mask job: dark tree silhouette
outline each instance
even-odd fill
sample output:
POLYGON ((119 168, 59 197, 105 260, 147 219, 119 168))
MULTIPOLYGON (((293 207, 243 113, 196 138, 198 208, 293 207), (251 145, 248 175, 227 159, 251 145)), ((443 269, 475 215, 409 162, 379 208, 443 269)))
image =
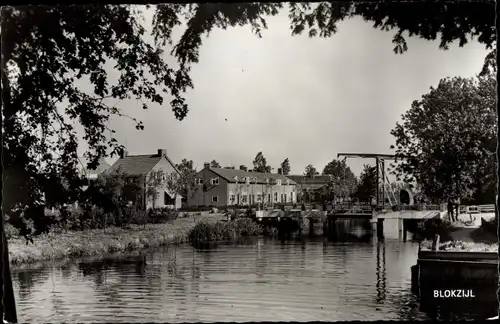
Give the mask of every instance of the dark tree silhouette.
POLYGON ((290 163, 288 158, 286 158, 281 164, 281 170, 283 175, 289 175, 289 174, 291 170, 290 163))
MULTIPOLYGON (((85 6, 63 6, 3 7, 1 24, 2 42, 2 89, 4 134, 3 139, 3 192, 2 215, 16 211, 17 216, 39 218, 43 216, 43 206, 55 206, 78 198, 81 180, 77 175, 76 133, 71 122, 78 121, 83 127, 90 150, 86 154, 90 160, 89 169, 94 169, 100 157, 106 156, 108 147, 116 154, 124 149, 114 138, 107 141, 104 135, 110 115, 122 115, 118 106, 110 104, 109 99, 136 98, 143 101, 143 108, 147 108, 149 102, 163 103, 165 94, 173 97, 170 105, 176 117, 182 120, 189 111, 181 93, 193 85, 189 75, 191 64, 197 62, 203 37, 213 29, 247 25, 259 36, 266 27, 265 17, 276 15, 285 3, 185 4, 171 4, 157 5, 153 23, 153 31, 157 44, 172 44, 172 29, 186 20, 187 28, 172 52, 181 64, 177 70, 163 62, 161 48, 147 43, 143 38, 145 30, 138 22, 141 12, 136 6, 89 5, 85 6), (112 85, 107 78, 105 62, 112 62, 121 76, 112 85), (83 77, 89 79, 94 88, 92 93, 83 93, 75 82, 83 77)), ((412 2, 396 3, 387 1, 366 3, 326 2, 311 4, 289 3, 289 18, 293 36, 307 29, 310 36, 330 37, 337 31, 337 22, 357 16, 372 23, 375 28, 394 32, 395 53, 402 53, 408 49, 403 33, 429 40, 440 39, 440 48, 445 49, 456 39, 462 47, 472 36, 489 49, 496 43, 494 2, 412 2)), ((8 320, 15 321, 15 313, 5 314, 8 320)), ((134 119, 137 128, 142 129, 144 125, 134 119)))
POLYGON ((317 175, 319 175, 319 173, 313 165, 310 164, 305 167, 304 176, 311 178, 312 178, 317 175))
POLYGON ((271 171, 271 166, 267 165, 267 161, 262 152, 259 152, 256 156, 253 162, 254 170, 255 172, 259 172, 270 173, 271 171))
MULTIPOLYGON (((396 161, 395 174, 409 183, 418 182, 427 197, 437 201, 445 201, 454 197, 470 200, 484 195, 496 181, 495 170, 495 154, 497 142, 496 80, 492 73, 481 77, 466 79, 460 77, 443 79, 436 88, 431 87, 430 93, 423 95, 421 101, 414 101, 411 107, 402 117, 402 123, 397 123, 391 134, 396 138, 396 161)), ((494 191, 491 191, 489 199, 494 199, 494 191)))
POLYGON ((212 160, 210 163, 210 167, 213 168, 221 168, 221 166, 216 160, 212 160))
POLYGON ((362 172, 356 189, 355 196, 361 201, 365 202, 369 202, 371 198, 376 195, 377 183, 376 167, 368 165, 364 165, 363 171, 362 172))

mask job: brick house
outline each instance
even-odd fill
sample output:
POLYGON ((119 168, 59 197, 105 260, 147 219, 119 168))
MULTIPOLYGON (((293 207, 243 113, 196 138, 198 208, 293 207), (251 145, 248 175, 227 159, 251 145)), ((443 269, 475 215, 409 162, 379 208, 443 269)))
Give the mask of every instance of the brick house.
POLYGON ((106 172, 110 173, 119 169, 130 177, 127 181, 133 181, 134 179, 143 183, 144 187, 142 194, 142 202, 146 209, 151 208, 162 208, 167 207, 177 209, 181 207, 182 197, 171 192, 166 189, 162 188, 156 198, 148 197, 146 193, 146 187, 147 183, 146 179, 150 176, 151 172, 163 170, 165 180, 166 175, 176 172, 180 174, 174 163, 168 158, 166 149, 158 149, 157 154, 139 155, 130 155, 125 151, 122 155, 106 172))
POLYGON ((188 204, 194 206, 217 206, 240 205, 252 205, 260 203, 268 204, 271 203, 293 203, 297 202, 296 182, 280 174, 263 173, 248 171, 244 166, 240 166, 240 169, 226 168, 211 168, 209 163, 205 163, 203 168, 196 176, 196 183, 195 187, 188 196, 188 204))

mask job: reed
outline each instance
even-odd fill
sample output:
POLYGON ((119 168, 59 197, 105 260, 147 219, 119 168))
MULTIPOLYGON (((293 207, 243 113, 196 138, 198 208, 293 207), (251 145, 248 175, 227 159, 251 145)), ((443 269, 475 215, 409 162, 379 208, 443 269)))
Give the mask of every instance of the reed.
POLYGON ((248 218, 240 218, 233 221, 225 222, 220 221, 213 223, 202 221, 198 223, 190 230, 189 237, 192 244, 221 242, 235 242, 251 236, 255 236, 260 235, 263 231, 263 227, 252 220, 248 218))

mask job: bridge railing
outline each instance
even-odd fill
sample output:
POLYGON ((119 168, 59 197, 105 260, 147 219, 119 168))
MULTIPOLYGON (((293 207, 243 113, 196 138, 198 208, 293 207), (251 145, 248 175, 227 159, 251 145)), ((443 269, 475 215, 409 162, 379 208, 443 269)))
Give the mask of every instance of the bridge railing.
POLYGON ((495 211, 495 206, 494 204, 490 204, 488 205, 464 205, 460 206, 460 212, 463 213, 467 213, 468 211, 468 207, 473 207, 475 208, 470 208, 480 213, 494 213, 495 211))
POLYGON ((397 210, 404 211, 444 211, 443 209, 443 205, 431 204, 419 204, 417 205, 397 205, 395 206, 397 210))

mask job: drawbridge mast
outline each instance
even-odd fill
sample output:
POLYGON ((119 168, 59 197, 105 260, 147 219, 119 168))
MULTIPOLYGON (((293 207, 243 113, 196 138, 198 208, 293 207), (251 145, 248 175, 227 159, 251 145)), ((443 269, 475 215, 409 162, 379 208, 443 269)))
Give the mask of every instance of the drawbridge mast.
POLYGON ((376 170, 377 184, 376 191, 377 207, 379 207, 380 201, 381 197, 382 203, 381 207, 385 209, 385 183, 386 179, 385 168, 385 160, 394 160, 396 155, 382 154, 360 153, 338 153, 336 158, 344 157, 344 160, 348 158, 370 158, 375 159, 376 163, 376 170), (380 193, 380 181, 382 178, 382 190, 380 193))

